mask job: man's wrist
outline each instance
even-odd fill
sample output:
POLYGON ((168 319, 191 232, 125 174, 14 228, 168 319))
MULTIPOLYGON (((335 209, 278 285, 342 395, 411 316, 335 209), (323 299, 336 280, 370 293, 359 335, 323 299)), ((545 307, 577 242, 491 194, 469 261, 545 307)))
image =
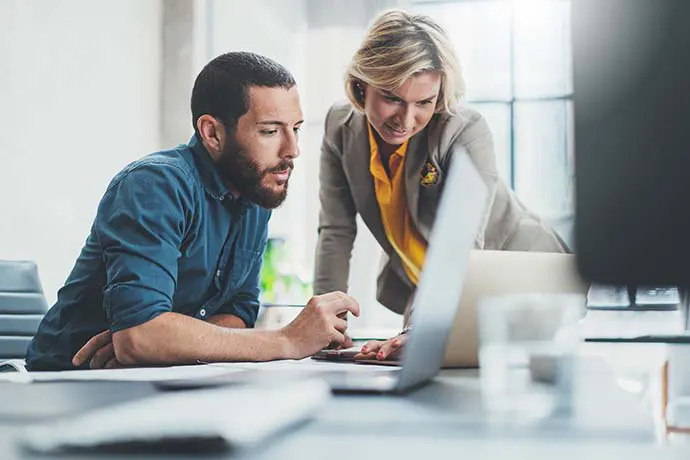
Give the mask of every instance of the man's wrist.
POLYGON ((275 341, 278 347, 278 359, 296 359, 297 355, 295 347, 288 333, 287 334, 284 328, 275 331, 275 341))

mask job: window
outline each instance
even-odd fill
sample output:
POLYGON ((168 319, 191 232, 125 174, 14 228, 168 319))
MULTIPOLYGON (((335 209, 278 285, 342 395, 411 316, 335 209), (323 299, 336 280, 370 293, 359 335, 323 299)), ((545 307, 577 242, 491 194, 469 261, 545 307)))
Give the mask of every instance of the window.
POLYGON ((417 0, 413 4, 413 10, 433 17, 447 31, 459 57, 467 87, 466 101, 484 115, 493 131, 498 170, 528 207, 546 219, 563 219, 573 215, 573 188, 574 176, 572 138, 572 74, 570 36, 570 2, 566 0, 465 0, 430 2, 417 0))

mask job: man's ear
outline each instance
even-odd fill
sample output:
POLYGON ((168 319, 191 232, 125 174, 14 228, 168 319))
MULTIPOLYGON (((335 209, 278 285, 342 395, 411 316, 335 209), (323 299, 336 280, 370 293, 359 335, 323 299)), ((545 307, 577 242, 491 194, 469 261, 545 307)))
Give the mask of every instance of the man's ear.
POLYGON ((199 117, 196 124, 197 126, 198 134, 202 143, 211 156, 215 159, 219 157, 223 149, 225 142, 225 128, 222 122, 210 115, 204 114, 199 117))

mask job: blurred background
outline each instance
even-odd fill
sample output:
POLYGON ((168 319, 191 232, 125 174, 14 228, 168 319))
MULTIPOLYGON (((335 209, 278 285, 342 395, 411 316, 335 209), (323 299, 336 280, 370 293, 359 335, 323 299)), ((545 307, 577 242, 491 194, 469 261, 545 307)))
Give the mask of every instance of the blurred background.
MULTIPOLYGON (((383 9, 398 7, 433 16, 451 36, 462 64, 467 86, 466 103, 478 109, 488 120, 494 135, 499 171, 526 204, 551 223, 572 244, 573 189, 571 52, 569 0, 124 0, 0 0, 0 259, 32 259, 38 263, 48 302, 53 303, 88 234, 100 198, 113 175, 131 161, 156 150, 187 142, 192 133, 189 99, 194 78, 204 64, 217 55, 232 50, 248 50, 274 58, 292 71, 298 81, 305 117, 300 152, 286 203, 274 213, 262 285, 266 302, 305 303, 310 293, 318 214, 318 161, 325 113, 331 104, 344 99, 342 76, 371 19, 383 9)), ((380 256, 378 246, 361 221, 350 275, 350 293, 362 303, 363 313, 355 325, 366 328, 398 328, 402 320, 375 302, 375 282, 380 256)))

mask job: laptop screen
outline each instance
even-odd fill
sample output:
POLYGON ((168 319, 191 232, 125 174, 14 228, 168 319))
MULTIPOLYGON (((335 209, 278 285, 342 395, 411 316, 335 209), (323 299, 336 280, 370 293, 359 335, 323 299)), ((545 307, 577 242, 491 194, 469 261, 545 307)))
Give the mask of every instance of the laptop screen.
POLYGON ((434 377, 440 369, 445 353, 446 344, 460 300, 469 259, 487 204, 487 189, 468 155, 462 153, 455 156, 444 183, 444 190, 431 235, 421 278, 414 299, 411 321, 414 325, 404 349, 402 370, 397 388, 404 389, 417 385, 434 377))

